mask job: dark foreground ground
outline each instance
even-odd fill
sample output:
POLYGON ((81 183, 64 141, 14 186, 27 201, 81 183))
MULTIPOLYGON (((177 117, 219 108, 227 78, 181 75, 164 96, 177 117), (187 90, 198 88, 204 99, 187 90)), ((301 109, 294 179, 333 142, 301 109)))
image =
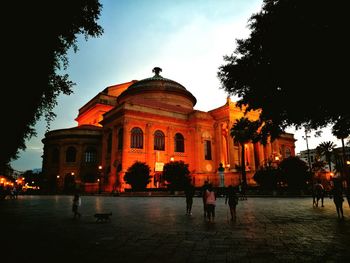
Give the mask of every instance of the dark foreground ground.
POLYGON ((325 198, 325 207, 313 208, 311 198, 250 198, 237 204, 238 216, 236 222, 230 222, 228 210, 222 197, 217 200, 215 224, 204 221, 202 200, 195 197, 192 216, 185 216, 185 199, 181 197, 126 197, 82 196, 81 211, 83 215, 80 220, 72 220, 71 196, 19 196, 17 200, 0 200, 1 251, 0 262, 154 262, 350 262, 350 209, 344 201, 345 221, 338 220, 332 200, 325 198), (97 212, 112 212, 111 222, 96 223, 93 215, 97 212))

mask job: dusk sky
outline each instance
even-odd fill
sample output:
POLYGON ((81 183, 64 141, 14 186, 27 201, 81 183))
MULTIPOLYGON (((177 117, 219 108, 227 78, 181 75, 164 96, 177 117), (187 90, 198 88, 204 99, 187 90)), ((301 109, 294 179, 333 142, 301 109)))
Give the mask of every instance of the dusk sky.
MULTIPOLYGON (((156 66, 163 68, 162 76, 177 81, 188 89, 197 99, 196 110, 208 111, 225 104, 227 95, 222 89, 217 74, 219 66, 224 63, 223 56, 231 54, 235 48, 235 39, 249 37, 248 20, 252 14, 261 10, 262 0, 179 0, 175 1, 155 0, 124 0, 108 1, 101 1, 103 6, 101 16, 98 22, 104 29, 104 34, 98 38, 89 38, 87 42, 82 36, 78 39, 78 53, 69 52, 69 66, 67 70, 71 80, 76 83, 73 94, 69 96, 62 95, 58 101, 58 105, 54 110, 58 117, 51 123, 50 130, 69 128, 78 125, 75 121, 79 109, 99 92, 108 86, 133 80, 139 80, 153 76, 152 69, 156 66)), ((21 171, 37 168, 41 168, 43 148, 42 140, 46 129, 44 119, 36 125, 37 135, 28 141, 26 151, 20 153, 20 158, 11 163, 14 169, 21 171)), ((314 148, 322 141, 333 141, 338 147, 342 144, 332 136, 329 130, 325 130, 321 138, 314 138, 312 132, 309 141, 309 147, 314 148)), ((295 132, 296 143, 296 152, 306 149, 305 141, 302 137, 303 131, 296 132, 289 128, 288 132, 295 132)), ((233 101, 238 98, 231 97, 233 101)))

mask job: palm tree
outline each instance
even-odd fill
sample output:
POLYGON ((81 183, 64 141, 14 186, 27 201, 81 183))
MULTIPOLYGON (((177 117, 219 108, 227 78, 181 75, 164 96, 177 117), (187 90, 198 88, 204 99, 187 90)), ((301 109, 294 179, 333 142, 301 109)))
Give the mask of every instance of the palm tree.
MULTIPOLYGON (((345 139, 350 136, 350 118, 346 118, 344 117, 342 118, 341 118, 336 122, 332 128, 332 134, 337 137, 336 138, 341 140, 342 144, 343 166, 345 169, 346 165, 346 161, 345 146, 344 139, 345 139)), ((344 172, 345 174, 345 170, 344 168, 344 172)))
POLYGON ((260 126, 258 121, 251 121, 247 118, 243 117, 239 119, 238 119, 232 127, 230 131, 231 138, 232 136, 234 141, 234 142, 239 143, 241 147, 241 167, 242 181, 243 187, 244 189, 247 185, 245 166, 245 149, 244 145, 249 142, 252 141, 257 141, 258 136, 258 132, 257 131, 259 127, 260 126))
POLYGON ((327 141, 319 144, 316 149, 318 154, 321 156, 325 156, 326 162, 328 163, 330 172, 332 171, 331 162, 332 153, 336 146, 333 142, 329 141, 327 141))

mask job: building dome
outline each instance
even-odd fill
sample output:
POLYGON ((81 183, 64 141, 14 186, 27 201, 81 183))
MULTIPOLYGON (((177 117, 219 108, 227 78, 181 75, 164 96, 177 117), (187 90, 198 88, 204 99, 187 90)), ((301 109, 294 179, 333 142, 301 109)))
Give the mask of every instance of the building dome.
POLYGON ((177 82, 163 77, 159 74, 162 70, 161 68, 155 67, 152 72, 156 74, 152 77, 148 78, 138 81, 130 86, 123 92, 122 92, 118 98, 118 103, 129 102, 136 102, 141 100, 146 101, 150 103, 155 102, 164 103, 172 105, 180 106, 186 108, 193 108, 197 101, 195 97, 183 86, 177 82))

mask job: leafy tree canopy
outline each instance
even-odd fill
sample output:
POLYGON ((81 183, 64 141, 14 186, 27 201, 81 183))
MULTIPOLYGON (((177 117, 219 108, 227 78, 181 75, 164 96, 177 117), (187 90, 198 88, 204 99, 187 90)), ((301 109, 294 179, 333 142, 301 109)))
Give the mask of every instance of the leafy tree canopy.
POLYGON ((329 166, 330 171, 332 171, 331 163, 332 159, 332 157, 334 150, 336 147, 336 146, 333 142, 329 141, 328 141, 320 143, 316 148, 316 151, 319 156, 324 156, 329 166))
POLYGON ((181 190, 185 189, 185 187, 190 181, 190 172, 188 168, 188 164, 186 164, 182 161, 173 161, 175 162, 166 163, 163 168, 163 175, 165 179, 169 184, 169 188, 173 190, 181 190))
POLYGON ((247 118, 246 117, 242 117, 236 121, 230 130, 230 134, 234 141, 240 144, 241 146, 241 170, 243 187, 247 186, 246 174, 245 161, 245 149, 244 144, 245 144, 251 141, 255 141, 254 142, 258 140, 259 136, 257 131, 259 127, 259 121, 251 121, 247 118))
POLYGON ((306 125, 310 128, 314 129, 325 126, 330 123, 336 123, 341 120, 343 129, 349 129, 350 112, 348 106, 349 99, 344 93, 344 88, 347 84, 347 68, 348 40, 346 40, 347 25, 346 18, 346 3, 335 3, 324 0, 264 0, 261 12, 252 15, 249 21, 250 35, 247 39, 237 40, 237 48, 233 54, 225 57, 226 64, 222 65, 219 69, 218 75, 225 90, 231 95, 239 96, 238 106, 247 105, 247 110, 255 109, 262 109, 260 120, 270 122, 268 130, 277 131, 292 125, 298 127, 306 125))
POLYGON ((260 169, 254 174, 253 178, 262 189, 267 190, 272 190, 277 188, 277 184, 280 180, 280 170, 272 167, 267 166, 260 169))
POLYGON ((281 173, 281 177, 283 181, 287 182, 289 190, 290 189, 299 190, 299 189, 303 189, 306 185, 306 183, 311 181, 311 175, 308 171, 308 167, 306 163, 299 158, 297 157, 292 156, 282 160, 280 164, 279 163, 279 168, 281 173))
POLYGON ((57 99, 60 94, 71 94, 74 83, 70 81, 68 75, 62 72, 68 67, 67 51, 71 48, 77 51, 77 38, 80 34, 86 37, 99 37, 104 31, 97 23, 102 7, 98 0, 51 0, 49 1, 8 1, 3 5, 3 9, 8 15, 3 23, 4 27, 2 34, 4 55, 3 64, 6 87, 1 88, 2 98, 11 102, 11 108, 2 106, 1 110, 2 116, 2 123, 6 125, 6 129, 2 129, 0 164, 0 172, 13 159, 17 158, 18 150, 25 149, 25 141, 35 134, 34 125, 43 115, 48 123, 55 117, 53 110, 57 103, 57 99))
POLYGON ((124 176, 124 181, 125 179, 126 183, 130 184, 133 190, 140 191, 145 189, 147 185, 150 181, 151 176, 150 175, 150 168, 146 163, 138 161, 137 161, 131 166, 130 166, 124 176))
POLYGON ((243 145, 251 141, 255 141, 254 142, 258 140, 258 132, 257 132, 260 125, 258 121, 251 121, 247 118, 246 117, 242 117, 242 118, 236 120, 236 121, 230 130, 230 134, 234 141, 243 145))

